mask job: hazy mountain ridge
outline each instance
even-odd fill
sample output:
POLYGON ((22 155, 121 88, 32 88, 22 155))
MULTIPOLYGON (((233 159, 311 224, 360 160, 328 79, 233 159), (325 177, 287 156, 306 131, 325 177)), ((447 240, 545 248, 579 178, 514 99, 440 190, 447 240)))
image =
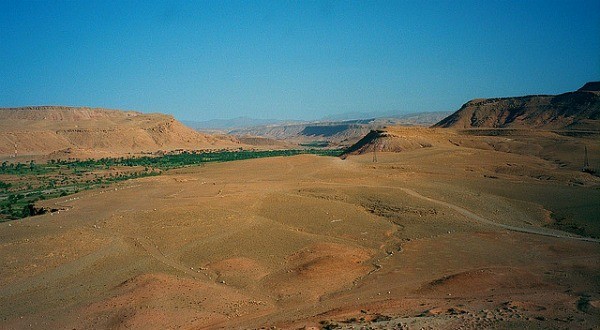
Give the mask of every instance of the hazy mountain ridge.
POLYGON ((289 121, 274 119, 261 119, 245 117, 238 117, 231 119, 213 119, 205 121, 182 121, 183 124, 194 129, 201 131, 209 131, 216 130, 227 131, 240 128, 285 123, 297 123, 302 121, 289 121))
POLYGON ((251 127, 232 130, 228 133, 237 136, 256 136, 282 140, 290 140, 303 143, 304 142, 322 140, 335 144, 350 145, 358 141, 372 130, 380 129, 389 125, 429 126, 447 116, 450 112, 425 112, 421 113, 413 113, 398 115, 397 117, 375 118, 338 121, 320 121, 290 124, 280 124, 251 127))
POLYGON ((521 128, 550 129, 571 129, 600 130, 600 82, 591 82, 574 92, 569 92, 558 95, 535 95, 501 98, 475 99, 466 103, 456 112, 434 125, 434 127, 453 128, 521 128))
POLYGON ((242 129, 269 126, 294 125, 322 123, 342 122, 373 119, 402 119, 402 123, 415 125, 436 123, 439 119, 437 118, 446 116, 451 113, 447 111, 433 112, 401 113, 402 114, 371 112, 355 112, 338 114, 326 116, 318 120, 302 120, 280 119, 262 119, 246 117, 238 117, 230 119, 214 119, 203 121, 183 120, 182 123, 191 128, 201 131, 236 131, 242 129))

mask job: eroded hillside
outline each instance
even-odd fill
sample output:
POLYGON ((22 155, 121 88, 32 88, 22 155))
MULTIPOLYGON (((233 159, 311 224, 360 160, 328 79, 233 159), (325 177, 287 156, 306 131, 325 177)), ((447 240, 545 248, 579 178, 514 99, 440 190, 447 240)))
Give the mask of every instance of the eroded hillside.
POLYGON ((14 155, 16 149, 18 156, 27 155, 48 155, 54 153, 58 157, 75 157, 81 155, 96 157, 113 156, 131 153, 152 152, 159 150, 217 148, 238 147, 240 141, 230 136, 211 136, 197 132, 183 125, 171 116, 160 114, 145 114, 138 112, 101 109, 97 108, 83 108, 43 106, 41 107, 11 108, 0 109, 0 156, 14 155))

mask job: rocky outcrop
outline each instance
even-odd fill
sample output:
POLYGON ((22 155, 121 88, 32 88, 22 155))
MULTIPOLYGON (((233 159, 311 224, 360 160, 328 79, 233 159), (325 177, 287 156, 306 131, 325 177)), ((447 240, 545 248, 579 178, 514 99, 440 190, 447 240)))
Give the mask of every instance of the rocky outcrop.
POLYGON ((478 99, 472 100, 463 105, 460 109, 433 126, 434 127, 467 129, 468 128, 517 128, 554 129, 600 130, 600 82, 591 82, 574 92, 570 92, 558 95, 538 95, 504 98, 478 99))

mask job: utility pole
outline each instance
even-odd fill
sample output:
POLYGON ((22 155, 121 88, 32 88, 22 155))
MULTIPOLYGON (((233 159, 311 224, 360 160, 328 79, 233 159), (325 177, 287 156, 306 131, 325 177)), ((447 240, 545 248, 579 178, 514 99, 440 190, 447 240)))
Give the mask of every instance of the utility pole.
POLYGON ((585 150, 584 159, 583 171, 587 170, 589 167, 589 162, 587 146, 584 146, 584 152, 585 150))
POLYGON ((376 163, 377 161, 377 156, 376 151, 378 146, 378 142, 375 142, 373 149, 373 162, 376 163))

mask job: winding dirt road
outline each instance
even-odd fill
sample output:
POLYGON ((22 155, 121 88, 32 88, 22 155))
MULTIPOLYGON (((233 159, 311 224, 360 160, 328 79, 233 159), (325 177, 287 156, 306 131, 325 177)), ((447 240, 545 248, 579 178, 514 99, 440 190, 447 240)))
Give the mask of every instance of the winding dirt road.
POLYGON ((487 224, 513 231, 539 235, 560 238, 573 239, 582 241, 595 242, 600 243, 600 239, 578 236, 552 231, 552 232, 539 228, 526 228, 513 226, 495 222, 487 219, 456 205, 424 196, 408 188, 397 188, 412 196, 450 208, 469 218, 487 224))
POLYGON ((411 189, 403 187, 380 185, 355 185, 320 181, 319 183, 327 185, 347 186, 373 188, 380 188, 397 189, 402 191, 411 196, 450 208, 471 219, 479 222, 498 227, 508 230, 525 233, 545 236, 566 239, 570 239, 589 242, 600 243, 600 239, 575 235, 560 231, 540 228, 529 228, 513 226, 492 221, 476 214, 466 209, 454 204, 424 196, 411 189))

